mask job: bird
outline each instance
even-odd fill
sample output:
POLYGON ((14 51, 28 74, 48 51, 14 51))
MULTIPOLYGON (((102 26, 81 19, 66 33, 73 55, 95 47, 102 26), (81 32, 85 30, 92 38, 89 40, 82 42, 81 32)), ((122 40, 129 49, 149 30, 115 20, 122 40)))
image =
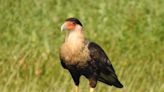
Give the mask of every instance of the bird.
POLYGON ((87 80, 88 78, 89 84, 89 88, 90 86, 89 92, 94 92, 94 90, 98 81, 108 85, 117 87, 118 88, 122 88, 123 86, 119 80, 112 65, 110 60, 104 50, 96 43, 87 39, 84 34, 84 29, 82 23, 76 18, 67 18, 64 22, 61 27, 61 31, 65 31, 65 38, 62 45, 61 46, 59 52, 59 56, 61 64, 61 66, 69 72, 74 82, 75 86, 75 92, 79 92, 80 77, 83 76, 85 76, 87 80))

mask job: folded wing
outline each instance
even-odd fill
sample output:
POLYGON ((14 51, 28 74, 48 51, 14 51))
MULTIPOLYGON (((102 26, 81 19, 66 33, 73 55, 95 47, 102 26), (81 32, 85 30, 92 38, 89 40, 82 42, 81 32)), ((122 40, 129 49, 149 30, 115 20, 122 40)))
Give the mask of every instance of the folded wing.
POLYGON ((123 86, 119 81, 116 74, 115 75, 115 71, 109 59, 103 50, 100 46, 93 42, 90 42, 88 46, 88 48, 90 52, 91 62, 94 63, 94 68, 95 66, 99 75, 98 78, 98 80, 104 83, 109 85, 113 85, 119 88, 122 88, 123 86))

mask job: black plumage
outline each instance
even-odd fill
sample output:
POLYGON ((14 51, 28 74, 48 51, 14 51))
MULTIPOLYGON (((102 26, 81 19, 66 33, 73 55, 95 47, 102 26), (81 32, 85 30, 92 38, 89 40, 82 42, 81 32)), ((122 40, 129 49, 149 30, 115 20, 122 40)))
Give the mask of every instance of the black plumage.
POLYGON ((81 75, 83 75, 90 80, 90 85, 91 87, 95 87, 98 80, 99 81, 100 81, 106 84, 110 85, 114 85, 115 87, 122 88, 123 86, 119 81, 116 74, 115 75, 115 71, 110 61, 107 56, 103 50, 100 46, 93 42, 89 42, 88 47, 90 55, 90 59, 88 59, 87 63, 88 63, 86 67, 81 68, 78 66, 76 65, 78 64, 73 65, 65 64, 62 58, 60 58, 62 66, 67 69, 68 69, 76 85, 79 85, 79 79, 81 75))
POLYGON ((74 18, 69 18, 64 21, 70 21, 74 23, 81 25, 79 26, 84 26, 82 24, 78 19, 74 18))
POLYGON ((91 69, 96 69, 94 68, 98 69, 96 71, 97 76, 96 74, 97 78, 98 76, 97 80, 98 80, 109 85, 113 85, 119 88, 122 88, 123 86, 119 81, 115 73, 115 71, 110 61, 107 56, 103 50, 100 46, 93 42, 89 43, 89 44, 88 48, 90 52, 90 57, 92 58, 91 61, 88 61, 92 63, 92 66, 96 67, 91 69))
MULTIPOLYGON (((60 55, 61 65, 70 72, 76 86, 78 86, 80 82, 79 80, 81 75, 85 76, 89 81, 90 85, 91 88, 95 88, 98 80, 99 81, 102 82, 108 85, 112 85, 118 88, 122 88, 123 86, 118 79, 114 69, 108 57, 100 46, 95 43, 85 39, 82 29, 82 25, 78 19, 74 18, 68 18, 64 24, 63 24, 61 29, 64 29, 69 30, 65 39, 65 41, 60 50, 60 55), (71 27, 67 27, 70 25, 71 25, 71 27), (73 22, 73 26, 72 24, 73 22)), ((92 92, 94 91, 89 91, 92 92)))

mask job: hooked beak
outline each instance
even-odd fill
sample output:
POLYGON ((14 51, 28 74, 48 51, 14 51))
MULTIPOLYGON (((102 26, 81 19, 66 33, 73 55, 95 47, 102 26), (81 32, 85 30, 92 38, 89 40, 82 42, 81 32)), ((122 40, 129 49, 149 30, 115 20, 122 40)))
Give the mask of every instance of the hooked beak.
POLYGON ((65 23, 61 26, 61 31, 62 31, 66 30, 65 23))

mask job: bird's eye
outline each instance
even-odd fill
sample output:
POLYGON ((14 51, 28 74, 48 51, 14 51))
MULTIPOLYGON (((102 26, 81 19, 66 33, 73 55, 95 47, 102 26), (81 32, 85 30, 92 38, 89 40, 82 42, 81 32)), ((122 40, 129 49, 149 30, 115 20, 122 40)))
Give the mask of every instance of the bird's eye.
POLYGON ((75 25, 77 23, 71 22, 75 25))

